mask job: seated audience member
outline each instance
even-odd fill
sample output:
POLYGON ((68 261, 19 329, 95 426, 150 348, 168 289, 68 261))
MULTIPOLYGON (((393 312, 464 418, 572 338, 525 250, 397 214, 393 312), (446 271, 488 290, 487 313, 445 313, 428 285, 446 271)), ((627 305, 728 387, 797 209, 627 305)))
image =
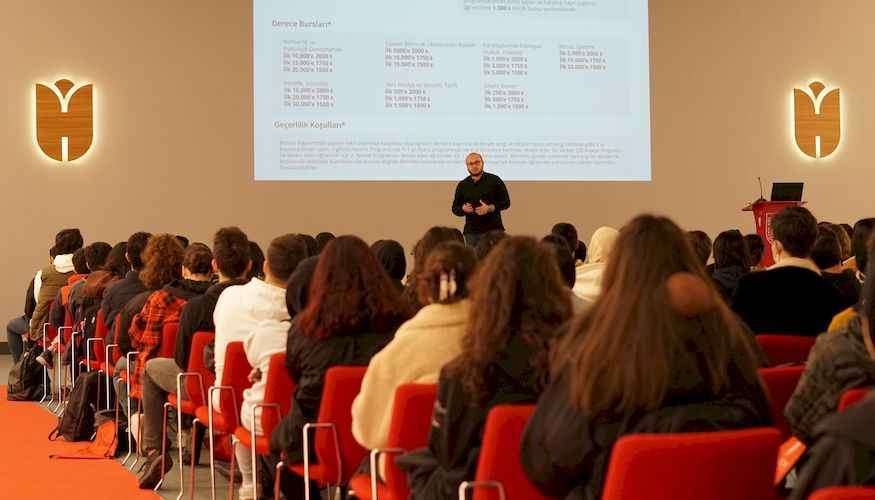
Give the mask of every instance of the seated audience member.
POLYGON ((721 232, 714 241, 713 247, 714 263, 714 269, 711 275, 726 302, 730 303, 736 289, 738 282, 742 277, 750 272, 750 258, 748 254, 743 235, 737 229, 721 232))
MULTIPOLYGON (((326 371, 335 366, 366 366, 375 354, 388 344, 398 326, 410 317, 407 304, 400 295, 368 246, 356 236, 341 236, 330 242, 320 255, 312 280, 308 301, 304 310, 297 314, 288 333, 286 351, 286 366, 291 377, 297 383, 291 409, 271 436, 271 450, 277 454, 282 452, 287 463, 300 463, 303 459, 303 453, 313 453, 313 449, 303 450, 302 431, 304 424, 317 420, 326 371)), ((292 474, 282 474, 281 488, 288 499, 303 498, 304 486, 318 492, 314 485, 305 485, 302 479, 292 474)))
POLYGON ((142 253, 147 244, 151 234, 144 232, 138 232, 131 235, 127 241, 125 258, 130 268, 122 279, 106 291, 101 306, 108 331, 113 332, 115 327, 114 323, 117 316, 128 301, 148 290, 139 277, 143 267, 142 253))
MULTIPOLYGON (((191 297, 182 308, 179 318, 179 326, 173 359, 165 358, 153 358, 146 363, 142 381, 143 431, 143 448, 148 458, 149 450, 160 450, 161 425, 163 404, 168 393, 175 393, 177 376, 187 370, 189 361, 191 345, 194 334, 199 331, 214 331, 213 312, 220 294, 229 287, 246 283, 250 259, 250 246, 245 234, 236 227, 227 227, 217 231, 214 237, 212 259, 208 269, 219 274, 219 283, 210 286, 203 294, 191 297)), ((144 470, 149 469, 140 480, 146 487, 160 480, 160 454, 156 463, 148 460, 144 470)), ((184 399, 188 397, 184 384, 180 387, 184 399)))
POLYGON ((249 240, 248 244, 250 248, 250 253, 249 255, 251 262, 247 276, 247 281, 255 278, 264 280, 265 276, 263 271, 265 260, 265 256, 260 246, 256 242, 249 240))
MULTIPOLYGON (((815 436, 817 427, 825 417, 836 411, 842 394, 849 389, 875 385, 875 351, 871 327, 873 318, 864 313, 851 319, 843 330, 827 335, 820 336, 810 354, 803 374, 785 410, 787 420, 795 436, 804 442, 810 444, 815 436)), ((867 282, 863 299, 861 303, 868 312, 875 310, 871 308, 866 309, 866 304, 875 303, 875 283, 867 282)), ((870 271, 875 269, 875 246, 867 256, 870 271)))
POLYGON ((113 274, 117 281, 123 279, 126 275, 130 268, 125 255, 127 251, 127 242, 123 241, 118 243, 113 247, 108 255, 104 265, 104 270, 113 274))
POLYGON ((694 251, 702 265, 706 268, 708 267, 708 262, 712 253, 712 240, 706 233, 700 230, 694 230, 687 233, 694 251))
MULTIPOLYGON (((81 284, 84 279, 88 276, 89 271, 85 256, 85 248, 81 248, 73 253, 72 260, 74 272, 72 276, 68 277, 64 286, 60 287, 55 296, 51 308, 50 306, 47 322, 52 326, 56 328, 67 326, 67 315, 72 313, 70 302, 71 293, 75 285, 81 284)), ((51 344, 48 348, 43 359, 51 359, 51 353, 56 352, 58 348, 63 340, 62 335, 54 338, 51 344)), ((70 326, 74 326, 76 322, 71 322, 70 326)))
POLYGON ((686 235, 669 219, 642 214, 622 229, 604 275, 604 292, 588 314, 576 318, 553 352, 552 382, 540 398, 522 439, 522 465, 535 486, 549 498, 600 499, 611 450, 616 441, 627 434, 711 431, 770 425, 770 406, 757 374, 757 364, 751 343, 738 319, 719 298, 686 235))
MULTIPOLYGON (((215 358, 216 386, 220 385, 223 373, 225 352, 229 343, 245 340, 258 324, 266 320, 281 321, 288 319, 285 297, 286 293, 285 282, 301 261, 307 257, 306 240, 295 234, 287 234, 273 239, 267 249, 266 261, 264 265, 265 281, 254 279, 243 285, 228 287, 219 297, 213 314, 215 325, 215 358), (266 280, 268 276, 272 277, 270 281, 266 280)), ((214 405, 218 408, 220 404, 218 391, 214 395, 214 405)))
POLYGON ((36 298, 34 294, 34 279, 31 279, 25 295, 25 302, 23 315, 12 319, 7 324, 6 330, 7 334, 7 340, 12 358, 13 364, 17 364, 23 354, 24 348, 24 338, 27 334, 31 317, 36 306, 36 298))
POLYGON ((576 251, 578 242, 578 232, 574 225, 567 223, 556 223, 551 230, 551 234, 561 237, 566 243, 572 254, 576 251))
POLYGON ((461 341, 468 318, 469 306, 467 283, 477 263, 473 249, 457 242, 444 242, 435 247, 427 259, 418 281, 420 303, 426 304, 413 318, 401 325, 390 343, 371 359, 361 389, 352 407, 353 433, 357 441, 367 449, 386 448, 395 392, 400 385, 408 383, 435 384, 443 365, 455 358, 461 353, 461 341))
POLYGON ((504 231, 497 230, 495 231, 490 231, 482 235, 476 246, 474 247, 476 256, 478 261, 483 261, 495 246, 509 235, 504 231))
MULTIPOLYGON (((286 285, 301 260, 305 259, 306 249, 304 241, 296 236, 291 234, 277 237, 270 243, 266 262, 263 266, 265 279, 262 286, 275 289, 268 292, 259 287, 260 293, 237 293, 240 297, 248 301, 250 310, 259 310, 260 321, 254 323, 245 336, 244 345, 246 355, 250 365, 255 368, 250 376, 254 383, 251 388, 244 391, 242 408, 240 413, 242 426, 248 429, 251 423, 255 405, 263 401, 267 375, 270 359, 273 354, 284 352, 287 333, 290 327, 288 310, 285 299, 281 301, 275 300, 275 291, 280 291, 286 297, 286 285)), ((239 494, 240 499, 254 499, 251 456, 248 448, 235 443, 235 453, 243 479, 239 494)), ((256 434, 262 434, 260 427, 260 410, 254 422, 256 422, 256 434)), ((240 292, 247 285, 228 290, 240 292)), ((221 379, 217 379, 216 386, 221 385, 221 379)))
POLYGON ((832 224, 830 228, 835 234, 840 245, 841 251, 841 259, 843 263, 849 260, 853 255, 852 238, 845 230, 841 224, 832 224))
POLYGON ((403 295, 412 308, 413 312, 417 311, 424 305, 419 303, 418 298, 418 291, 417 276, 421 272, 427 258, 432 249, 440 243, 446 241, 457 241, 464 242, 464 236, 461 241, 458 239, 460 234, 456 229, 447 227, 436 226, 429 229, 419 241, 415 245, 413 251, 413 269, 408 275, 403 295))
POLYGON ((307 251, 307 257, 317 255, 319 254, 318 243, 315 238, 311 235, 307 234, 300 234, 298 235, 305 244, 307 251))
MULTIPOLYGON (((84 313, 85 305, 83 304, 84 298, 82 293, 89 279, 91 279, 91 292, 95 291, 94 287, 98 282, 102 282, 101 289, 101 294, 106 285, 109 280, 109 273, 104 271, 105 263, 112 248, 107 242, 95 242, 83 248, 85 258, 87 271, 82 279, 74 284, 69 290, 68 307, 75 324, 77 324, 84 319, 84 313)), ((92 302, 93 296, 89 295, 88 306, 92 302)))
POLYGON ((379 240, 371 246, 371 250, 373 251, 381 265, 400 292, 404 290, 404 285, 402 282, 406 274, 406 257, 403 246, 398 242, 394 240, 379 240))
POLYGON ((168 323, 179 323, 182 310, 185 304, 193 298, 204 294, 210 286, 212 253, 208 247, 201 243, 190 244, 184 251, 173 234, 161 234, 152 238, 144 251, 145 268, 143 274, 143 281, 149 289, 155 290, 147 299, 142 310, 132 318, 129 334, 132 347, 139 352, 136 361, 136 368, 130 382, 132 390, 139 389, 142 382, 142 374, 147 362, 155 357, 160 350, 164 325, 168 323))
POLYGON ((576 268, 574 258, 567 244, 567 240, 554 233, 543 238, 541 242, 548 245, 553 251, 556 258, 561 278, 568 288, 574 314, 578 314, 586 311, 592 304, 574 294, 572 290, 576 281, 576 268))
POLYGON ((579 240, 578 241, 574 253, 575 258, 576 262, 576 267, 579 267, 585 264, 587 257, 587 253, 588 249, 585 243, 579 240))
POLYGON ((611 253, 618 234, 616 229, 609 227, 600 227, 593 235, 588 248, 587 263, 577 267, 575 284, 572 291, 582 299, 593 304, 602 291, 601 283, 604 270, 611 253))
POLYGON ((751 266, 751 271, 758 271, 763 270, 762 261, 764 255, 765 247, 763 240, 758 234, 753 233, 745 235, 744 238, 750 258, 751 266))
POLYGON ((836 233, 841 232, 844 236, 844 231, 836 225, 831 227, 819 227, 816 241, 812 251, 812 259, 821 271, 822 276, 837 289, 842 299, 841 304, 843 309, 850 307, 858 302, 861 288, 861 284, 858 280, 854 271, 842 269, 841 247, 836 233))
POLYGON ((330 232, 320 232, 315 237, 317 244, 317 254, 321 254, 327 244, 331 241, 336 238, 334 234, 330 232))
POLYGON ((471 305, 459 356, 441 369, 428 447, 402 456, 398 463, 408 471, 413 498, 425 500, 454 498, 461 482, 474 479, 485 422, 491 407, 504 404, 532 404, 537 398, 547 381, 549 365, 549 351, 558 327, 571 317, 571 303, 551 249, 529 237, 508 237, 496 246, 477 271, 470 283, 471 305))
MULTIPOLYGON (((860 282, 861 286, 865 283, 865 271, 868 265, 867 256, 868 248, 867 246, 875 228, 875 218, 867 218, 857 222, 854 227, 854 235, 852 239, 852 245, 854 256, 852 259, 853 265, 845 267, 854 271, 858 281, 860 282)), ((847 324, 857 313, 859 306, 855 305, 846 309, 835 316, 829 326, 828 331, 831 333, 843 330, 847 324)))
POLYGON ((840 413, 830 415, 816 428, 813 444, 809 449, 808 458, 801 466, 797 482, 790 496, 790 500, 808 500, 816 490, 829 487, 854 486, 875 486, 875 435, 872 431, 875 426, 875 398, 870 395, 866 400, 840 413))
POLYGON ((820 275, 820 271, 810 257, 817 235, 817 222, 813 215, 804 207, 790 207, 777 214, 772 220, 771 225, 774 237, 772 251, 776 263, 766 271, 748 274, 740 280, 733 302, 733 308, 755 334, 762 333, 813 336, 826 331, 832 317, 842 309, 842 301, 837 290, 820 275))
POLYGON ((49 310, 60 289, 68 283, 68 279, 74 275, 73 254, 83 246, 83 239, 79 229, 64 229, 55 236, 54 257, 51 264, 40 270, 35 277, 34 288, 37 303, 29 327, 29 339, 34 342, 41 340, 43 331, 43 325, 49 321, 49 310))
POLYGON ((175 237, 177 241, 184 250, 187 249, 190 244, 190 239, 183 235, 175 235, 175 237))

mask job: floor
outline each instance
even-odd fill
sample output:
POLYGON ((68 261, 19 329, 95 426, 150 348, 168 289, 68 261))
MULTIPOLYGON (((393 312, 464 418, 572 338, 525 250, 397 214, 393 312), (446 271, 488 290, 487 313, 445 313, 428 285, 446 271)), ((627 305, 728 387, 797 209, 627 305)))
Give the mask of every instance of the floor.
MULTIPOLYGON (((196 471, 196 499, 210 499, 210 477, 208 464, 209 460, 207 451, 205 449, 201 458, 201 462, 196 471)), ((178 464, 174 464, 174 468, 165 478, 164 485, 159 493, 164 500, 175 500, 178 494, 179 476, 178 464)), ((6 385, 8 377, 8 373, 12 365, 11 355, 0 355, 0 385, 6 385)), ((227 498, 227 488, 228 482, 221 474, 217 474, 217 498, 227 498)), ((186 485, 185 498, 189 497, 190 482, 189 478, 190 470, 186 466, 186 485)), ((42 440, 51 429, 47 429, 42 434, 34 431, 33 440, 42 440)), ((30 405, 35 405, 35 403, 22 403, 30 405)), ((50 476, 53 471, 46 471, 50 476)), ((48 413, 44 406, 40 407, 48 413)), ((130 459, 127 465, 131 465, 130 459)), ((129 473, 133 476, 133 472, 129 473)))

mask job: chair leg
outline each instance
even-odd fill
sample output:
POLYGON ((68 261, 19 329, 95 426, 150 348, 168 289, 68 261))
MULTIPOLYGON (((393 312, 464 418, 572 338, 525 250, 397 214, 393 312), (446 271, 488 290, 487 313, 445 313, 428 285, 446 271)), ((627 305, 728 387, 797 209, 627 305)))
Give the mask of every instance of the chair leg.
POLYGON ((196 487, 196 465, 199 461, 198 453, 194 453, 195 447, 200 448, 200 443, 203 439, 203 426, 196 417, 193 422, 192 431, 192 440, 190 449, 191 455, 191 465, 190 475, 191 487, 189 496, 190 500, 194 500, 196 487), (201 438, 198 440, 198 435, 201 438))
POLYGON ((215 446, 214 431, 212 409, 210 405, 209 410, 208 426, 209 446, 209 464, 210 470, 211 492, 210 500, 216 500, 215 459, 215 446))
POLYGON ((142 430, 143 426, 141 410, 141 400, 137 400, 137 405, 138 425, 136 443, 136 453, 134 461, 129 468, 132 472, 136 466, 140 461, 142 457, 142 450, 141 446, 142 440, 142 430))
POLYGON ((280 460, 275 467, 274 490, 274 500, 280 500, 281 498, 280 490, 281 476, 285 468, 284 461, 280 460))
POLYGON ((228 491, 228 500, 233 500, 234 492, 235 469, 236 461, 235 459, 236 455, 236 447, 240 444, 237 440, 232 437, 232 444, 230 465, 229 470, 230 468, 228 491))
POLYGON ((203 445, 203 443, 207 428, 206 428, 201 421, 200 425, 193 427, 193 439, 192 456, 195 464, 199 466, 203 445))
POLYGON ((183 450, 182 423, 182 415, 181 406, 183 401, 181 397, 178 397, 179 405, 176 409, 177 419, 177 442, 179 462, 179 473, 180 489, 176 500, 182 500, 184 492, 184 473, 183 450))
POLYGON ((167 445, 167 421, 170 404, 165 402, 163 406, 162 429, 161 465, 161 475, 159 481, 153 490, 158 492, 164 481, 166 467, 167 445))

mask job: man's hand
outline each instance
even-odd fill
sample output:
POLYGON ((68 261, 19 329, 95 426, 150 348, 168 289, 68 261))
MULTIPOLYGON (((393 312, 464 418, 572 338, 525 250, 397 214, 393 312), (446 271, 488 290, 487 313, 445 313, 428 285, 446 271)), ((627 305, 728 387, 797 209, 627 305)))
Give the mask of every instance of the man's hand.
POLYGON ((480 200, 480 206, 478 206, 475 210, 477 214, 478 215, 482 216, 494 211, 494 207, 493 205, 489 205, 480 200))
POLYGON ((262 374, 259 368, 253 368, 253 370, 249 373, 248 377, 247 377, 250 382, 255 383, 261 380, 262 374))
POLYGON ((469 203, 465 203, 462 207, 463 212, 469 214, 474 213, 475 211, 474 207, 469 203))

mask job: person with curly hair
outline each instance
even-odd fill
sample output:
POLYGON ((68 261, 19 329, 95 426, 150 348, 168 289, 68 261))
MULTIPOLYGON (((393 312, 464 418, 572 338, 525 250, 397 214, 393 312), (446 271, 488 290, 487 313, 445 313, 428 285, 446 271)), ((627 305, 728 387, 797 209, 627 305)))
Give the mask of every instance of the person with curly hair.
POLYGON ((427 448, 403 456, 396 462, 408 472, 414 498, 425 500, 455 498, 460 482, 474 479, 486 417, 494 406, 505 404, 532 404, 547 383, 550 348, 557 330, 572 314, 571 300, 551 249, 546 245, 528 237, 507 237, 492 250, 470 282, 471 304, 459 355, 441 370, 436 404, 427 448))

